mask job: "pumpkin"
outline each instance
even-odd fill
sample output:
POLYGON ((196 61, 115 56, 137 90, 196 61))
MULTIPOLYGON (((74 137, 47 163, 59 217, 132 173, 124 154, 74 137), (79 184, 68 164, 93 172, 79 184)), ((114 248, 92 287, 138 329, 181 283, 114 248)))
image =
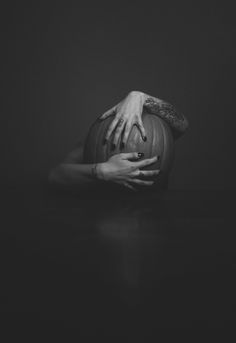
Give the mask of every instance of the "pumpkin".
POLYGON ((120 145, 121 141, 119 141, 115 149, 112 149, 113 136, 111 136, 108 142, 104 145, 103 143, 107 130, 115 116, 111 116, 102 121, 96 120, 91 127, 85 140, 84 153, 83 159, 85 164, 95 163, 99 163, 107 161, 114 154, 130 152, 143 152, 144 156, 143 159, 150 158, 156 155, 158 156, 156 163, 142 169, 149 170, 160 169, 161 171, 156 180, 160 185, 160 179, 163 180, 168 174, 173 164, 174 156, 174 142, 171 130, 168 124, 163 120, 160 117, 144 112, 142 116, 143 124, 146 131, 147 140, 144 143, 139 130, 134 124, 130 133, 125 147, 121 150, 120 145))

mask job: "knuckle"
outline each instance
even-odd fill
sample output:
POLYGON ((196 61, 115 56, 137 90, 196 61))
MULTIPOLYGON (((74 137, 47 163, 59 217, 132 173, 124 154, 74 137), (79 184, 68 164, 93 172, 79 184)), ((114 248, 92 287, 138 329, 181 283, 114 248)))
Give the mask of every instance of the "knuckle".
POLYGON ((114 136, 114 141, 118 141, 119 136, 119 132, 116 132, 114 136))
POLYGON ((126 131, 124 135, 124 140, 126 140, 127 141, 129 136, 130 130, 125 129, 127 130, 126 131))
POLYGON ((132 176, 133 178, 138 176, 139 174, 138 170, 134 170, 132 173, 132 176))
POLYGON ((129 137, 128 136, 132 126, 130 124, 126 124, 125 132, 125 136, 129 137))
POLYGON ((123 128, 124 122, 122 119, 118 122, 118 126, 117 124, 118 128, 118 130, 121 130, 122 126, 123 128))
POLYGON ((112 122, 112 123, 109 128, 108 131, 111 133, 114 129, 116 125, 116 123, 112 122))
POLYGON ((118 120, 114 120, 111 125, 111 126, 113 129, 117 126, 118 120))
POLYGON ((132 118, 128 118, 127 121, 126 125, 128 126, 126 127, 132 127, 133 123, 134 120, 132 118))
POLYGON ((143 126, 142 120, 138 118, 137 122, 140 127, 142 128, 143 126))
POLYGON ((123 129, 124 125, 124 123, 121 124, 123 125, 119 125, 119 127, 117 129, 118 132, 121 133, 123 129))
POLYGON ((132 164, 130 167, 130 171, 133 172, 137 171, 136 170, 136 166, 132 164))
POLYGON ((107 135, 110 135, 113 130, 113 128, 114 127, 110 126, 107 131, 107 135))
POLYGON ((146 181, 144 184, 148 186, 150 186, 154 183, 151 181, 146 181))

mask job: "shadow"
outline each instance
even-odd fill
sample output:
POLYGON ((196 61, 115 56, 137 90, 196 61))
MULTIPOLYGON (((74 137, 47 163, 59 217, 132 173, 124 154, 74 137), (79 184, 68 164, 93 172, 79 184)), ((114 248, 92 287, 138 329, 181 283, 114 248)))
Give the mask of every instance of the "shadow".
POLYGON ((38 190, 25 188, 20 192, 13 190, 5 200, 10 206, 5 213, 6 223, 1 227, 2 299, 1 308, 6 315, 5 321, 9 328, 13 325, 24 328, 29 321, 34 329, 63 326, 65 328, 79 328, 81 333, 97 335, 148 332, 154 332, 157 328, 190 327, 226 327, 234 324, 236 318, 230 304, 235 304, 234 252, 235 230, 231 223, 235 218, 231 198, 234 194, 210 192, 177 192, 165 191, 136 193, 114 190, 115 188, 82 190, 76 193, 49 190, 42 187, 38 190))
MULTIPOLYGON (((100 244, 107 255, 107 259, 104 263, 109 270, 109 276, 115 284, 122 302, 129 307, 135 308, 140 305, 142 296, 141 292, 144 280, 144 272, 143 274, 144 265, 151 265, 152 254, 146 254, 147 244, 155 236, 155 247, 159 239, 159 247, 166 238, 165 231, 165 213, 165 204, 163 200, 163 194, 155 197, 146 194, 126 197, 119 202, 119 205, 115 204, 108 209, 100 212, 94 221, 99 234, 100 244), (158 208, 154 210, 150 205, 154 200, 158 208)), ((155 248, 155 257, 160 252, 155 248)), ((155 274, 158 274, 158 269, 155 269, 155 274)))

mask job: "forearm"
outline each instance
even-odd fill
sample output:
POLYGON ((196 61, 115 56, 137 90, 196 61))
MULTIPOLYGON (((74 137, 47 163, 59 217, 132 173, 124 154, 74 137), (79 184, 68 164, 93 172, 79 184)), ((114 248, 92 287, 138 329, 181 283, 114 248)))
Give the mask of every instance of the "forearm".
POLYGON ((147 112, 154 115, 157 115, 168 123, 173 130, 175 137, 178 137, 184 133, 188 127, 189 126, 187 118, 182 114, 177 111, 174 106, 158 98, 153 97, 142 92, 143 96, 143 101, 144 105, 143 105, 147 112))
POLYGON ((96 183, 101 179, 98 172, 98 168, 93 164, 72 164, 62 163, 51 171, 49 175, 49 183, 53 186, 59 188, 70 189, 74 189, 79 188, 82 186, 90 185, 91 184, 96 183))

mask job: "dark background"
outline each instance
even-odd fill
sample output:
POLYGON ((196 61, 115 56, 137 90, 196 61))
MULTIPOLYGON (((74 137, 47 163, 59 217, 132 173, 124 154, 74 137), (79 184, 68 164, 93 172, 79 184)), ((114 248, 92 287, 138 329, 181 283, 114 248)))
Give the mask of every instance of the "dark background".
POLYGON ((130 4, 119 2, 101 3, 79 2, 72 4, 66 3, 53 6, 40 3, 28 4, 20 2, 16 4, 12 3, 2 10, 3 38, 2 61, 3 73, 3 103, 1 132, 2 144, 2 156, 1 179, 3 183, 14 184, 37 181, 46 177, 49 169, 58 163, 74 146, 79 139, 85 137, 89 126, 102 113, 118 102, 132 90, 140 90, 171 102, 189 118, 190 127, 186 134, 176 142, 176 159, 170 182, 170 189, 234 189, 236 185, 235 176, 235 144, 234 140, 235 112, 234 78, 236 50, 235 43, 235 23, 233 6, 226 2, 223 7, 214 2, 194 3, 173 3, 157 1, 153 3, 130 4))
POLYGON ((30 336, 29 342, 44 341, 50 330, 52 337, 50 343, 65 333, 65 342, 71 342, 68 335, 75 331, 75 336, 130 336, 133 343, 135 337, 160 335, 160 328, 192 328, 193 335, 201 329, 206 329, 231 328, 235 331, 236 316, 235 193, 235 94, 235 10, 226 1, 220 6, 213 2, 195 3, 143 2, 139 5, 116 2, 94 4, 87 1, 53 6, 48 4, 8 3, 8 8, 1 8, 2 38, 1 42, 2 72, 1 153, 1 184, 2 212, 0 219, 0 311, 1 315, 0 336, 5 332, 9 342, 16 342, 9 336, 30 336), (176 158, 170 181, 170 189, 164 192, 142 193, 84 190, 75 194, 47 187, 47 176, 49 169, 59 163, 81 138, 85 138, 89 126, 99 115, 118 102, 132 90, 140 90, 169 101, 185 114, 190 123, 190 129, 176 143, 176 158))

